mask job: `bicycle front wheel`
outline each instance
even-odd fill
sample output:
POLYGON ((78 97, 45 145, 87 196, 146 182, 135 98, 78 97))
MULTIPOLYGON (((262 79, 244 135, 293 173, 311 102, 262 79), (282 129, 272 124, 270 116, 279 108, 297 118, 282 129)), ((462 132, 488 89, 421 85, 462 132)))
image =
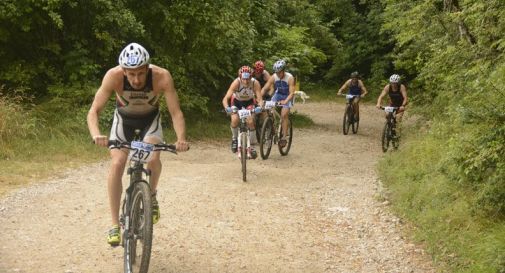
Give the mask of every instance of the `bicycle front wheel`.
POLYGON ((347 104, 345 110, 343 120, 343 134, 346 135, 348 134, 352 118, 352 109, 350 105, 351 104, 347 104))
POLYGON ((387 150, 388 150, 391 137, 391 130, 389 122, 386 122, 384 126, 384 128, 382 132, 382 148, 383 152, 387 152, 387 150))
POLYGON ((246 168, 247 160, 247 133, 242 133, 241 136, 241 146, 240 150, 241 160, 242 170, 243 182, 246 182, 247 176, 247 166, 246 168))
POLYGON ((399 146, 400 136, 398 133, 398 129, 395 122, 393 120, 393 127, 391 131, 392 139, 392 145, 395 150, 397 150, 399 146))
POLYGON ((261 130, 260 147, 260 154, 262 159, 264 160, 268 158, 272 147, 274 133, 273 132, 273 123, 272 119, 269 117, 264 120, 261 130))
MULTIPOLYGON (((292 122, 291 117, 290 115, 288 118, 288 131, 287 129, 288 135, 286 136, 287 144, 283 147, 280 145, 278 145, 280 154, 283 156, 285 156, 289 153, 292 142, 293 134, 292 122)), ((283 137, 283 133, 282 126, 278 126, 280 127, 280 131, 279 136, 280 134, 281 138, 283 137)))
POLYGON ((130 218, 128 230, 125 232, 124 259, 125 272, 130 273, 147 273, 149 266, 151 253, 153 228, 152 215, 152 207, 151 192, 149 184, 145 182, 137 182, 134 187, 132 194, 132 200, 129 218, 130 218))
POLYGON ((357 115, 355 119, 354 114, 353 112, 352 125, 352 130, 353 134, 356 134, 358 132, 359 124, 359 115, 357 115))

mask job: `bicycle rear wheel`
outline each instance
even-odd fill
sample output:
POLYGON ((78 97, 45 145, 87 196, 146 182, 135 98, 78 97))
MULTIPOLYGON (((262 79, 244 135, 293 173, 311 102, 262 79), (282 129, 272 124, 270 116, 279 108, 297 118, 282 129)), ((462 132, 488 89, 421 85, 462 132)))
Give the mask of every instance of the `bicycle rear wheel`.
POLYGON ((386 122, 384 128, 382 132, 382 148, 383 152, 387 152, 391 138, 391 130, 389 122, 386 122))
POLYGON ((260 147, 260 154, 262 159, 264 160, 268 158, 271 151, 273 140, 274 133, 273 132, 273 123, 272 119, 269 117, 264 120, 261 130, 260 147))
MULTIPOLYGON (((287 144, 283 147, 280 146, 282 145, 278 145, 280 154, 283 156, 285 156, 289 153, 292 142, 293 134, 292 122, 291 117, 290 115, 288 118, 288 135, 286 136, 287 144)), ((283 136, 282 132, 283 132, 281 125, 278 127, 280 127, 279 134, 282 139, 283 136)))
POLYGON ((246 172, 247 172, 246 164, 247 160, 247 133, 242 133, 241 136, 241 149, 240 147, 241 160, 242 170, 243 182, 246 182, 247 176, 246 172))
POLYGON ((343 134, 346 135, 348 134, 350 125, 352 118, 352 109, 350 105, 351 104, 347 104, 345 110, 343 120, 343 134))
POLYGON ((144 181, 135 184, 132 194, 132 201, 131 205, 129 226, 124 238, 124 268, 126 273, 147 273, 149 267, 152 243, 153 224, 152 219, 152 207, 151 192, 149 184, 144 181))

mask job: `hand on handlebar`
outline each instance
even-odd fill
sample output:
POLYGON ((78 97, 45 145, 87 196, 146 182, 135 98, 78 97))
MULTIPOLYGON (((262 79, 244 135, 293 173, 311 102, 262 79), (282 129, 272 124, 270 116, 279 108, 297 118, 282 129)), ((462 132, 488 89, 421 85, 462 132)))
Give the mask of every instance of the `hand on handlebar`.
POLYGON ((97 136, 93 136, 93 140, 94 144, 95 144, 99 146, 106 147, 108 146, 108 140, 107 136, 103 135, 95 135, 97 136))
POLYGON ((190 150, 189 149, 189 143, 185 141, 178 141, 174 144, 176 145, 176 149, 178 152, 182 152, 190 150))
POLYGON ((225 112, 228 114, 235 113, 239 110, 238 109, 236 106, 229 106, 225 108, 225 112))

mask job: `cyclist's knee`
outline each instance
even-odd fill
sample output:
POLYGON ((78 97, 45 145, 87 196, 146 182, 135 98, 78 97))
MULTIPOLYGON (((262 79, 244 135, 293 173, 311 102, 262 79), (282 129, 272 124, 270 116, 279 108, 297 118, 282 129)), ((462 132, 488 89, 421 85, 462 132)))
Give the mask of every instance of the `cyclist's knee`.
POLYGON ((144 142, 154 144, 158 144, 162 142, 162 138, 161 140, 160 137, 156 136, 145 136, 143 140, 144 142))
POLYGON ((157 155, 153 155, 153 158, 147 163, 147 167, 148 169, 152 169, 153 167, 157 167, 161 166, 161 162, 159 154, 160 154, 158 151, 157 155))
POLYGON ((111 157, 111 161, 112 167, 122 167, 126 164, 127 158, 127 153, 119 149, 112 149, 110 152, 111 157))
POLYGON ((289 115, 289 109, 285 110, 284 108, 281 112, 281 118, 286 119, 289 115))
POLYGON ((234 128, 238 127, 239 121, 238 123, 238 119, 234 120, 235 119, 232 119, 230 125, 233 129, 234 128))

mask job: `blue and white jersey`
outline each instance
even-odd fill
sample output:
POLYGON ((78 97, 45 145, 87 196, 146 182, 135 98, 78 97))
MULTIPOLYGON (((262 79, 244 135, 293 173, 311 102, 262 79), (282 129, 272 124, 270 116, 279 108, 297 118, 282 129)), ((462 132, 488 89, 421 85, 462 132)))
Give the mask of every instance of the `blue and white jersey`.
POLYGON ((274 89, 276 94, 279 94, 284 96, 288 96, 289 94, 289 86, 288 82, 290 78, 293 78, 292 74, 291 74, 288 72, 284 72, 284 77, 281 79, 278 77, 276 73, 273 74, 274 80, 274 89))

